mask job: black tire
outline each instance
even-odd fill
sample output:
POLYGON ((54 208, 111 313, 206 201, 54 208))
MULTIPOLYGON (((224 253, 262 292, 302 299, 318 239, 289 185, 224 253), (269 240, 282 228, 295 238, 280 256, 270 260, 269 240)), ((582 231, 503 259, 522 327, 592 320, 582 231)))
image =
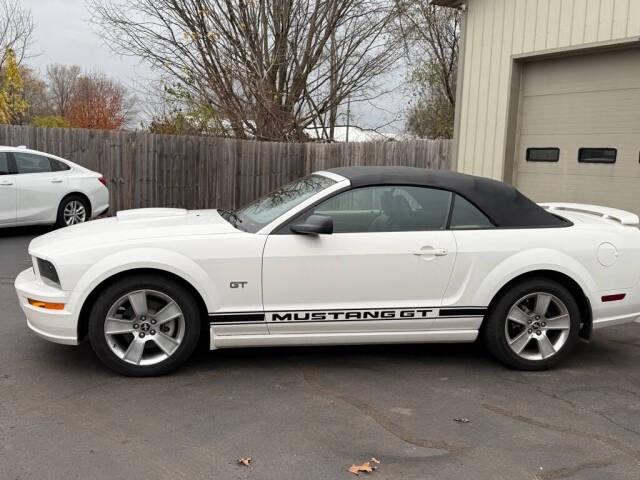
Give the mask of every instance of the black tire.
POLYGON ((86 200, 86 199, 79 195, 71 194, 64 198, 61 202, 58 209, 56 222, 55 227, 60 228, 68 226, 65 220, 64 215, 65 210, 70 203, 74 202, 79 202, 83 206, 85 214, 84 219, 80 223, 84 223, 90 219, 90 206, 86 200))
MULTIPOLYGON (((187 289, 177 282, 159 275, 139 274, 116 281, 108 286, 101 292, 91 310, 88 328, 88 334, 91 346, 100 360, 109 368, 122 375, 139 377, 164 375, 173 371, 187 361, 194 351, 198 343, 201 329, 201 314, 193 296, 187 289), (142 290, 159 292, 169 298, 177 304, 182 313, 181 331, 183 335, 180 342, 176 348, 167 358, 152 365, 141 365, 128 362, 118 356, 107 342, 107 337, 105 333, 105 324, 108 313, 116 303, 128 294, 142 290)), ((150 350, 146 346, 150 341, 150 349, 156 349, 161 354, 163 353, 154 342, 161 336, 158 328, 157 337, 150 337, 151 332, 147 329, 144 351, 150 350)), ((150 305, 149 310, 149 318, 155 316, 150 305)), ((141 332, 144 327, 141 323, 135 332, 141 332)), ((132 333, 133 340, 141 334, 132 333)), ((126 347, 126 340, 129 334, 125 334, 124 341, 126 347)))
MULTIPOLYGON (((580 310, 574 297, 564 286, 557 282, 546 278, 530 278, 514 285, 500 295, 491 307, 484 324, 482 333, 485 345, 494 357, 511 368, 532 371, 549 369, 563 360, 575 346, 579 339, 580 317, 580 310), (562 337, 564 342, 551 356, 544 358, 540 344, 543 340, 538 332, 542 331, 543 336, 560 335, 557 330, 545 332, 544 327, 540 328, 541 323, 536 323, 535 312, 530 312, 531 316, 524 322, 526 326, 521 327, 520 324, 507 319, 514 306, 521 305, 518 301, 535 294, 550 295, 554 297, 552 308, 558 308, 557 299, 565 306, 570 319, 563 322, 568 324, 568 335, 562 337), (511 329, 515 329, 511 339, 515 346, 515 340, 522 332, 523 338, 521 344, 525 342, 524 335, 530 335, 531 339, 526 345, 525 349, 519 354, 509 346, 507 335, 511 335, 511 329), (536 356, 535 351, 538 347, 540 358, 535 359, 525 358, 521 355, 536 356), (534 323, 529 325, 530 320, 534 323)), ((525 301, 529 301, 535 303, 535 297, 525 301)), ((545 320, 544 315, 540 322, 545 320)))

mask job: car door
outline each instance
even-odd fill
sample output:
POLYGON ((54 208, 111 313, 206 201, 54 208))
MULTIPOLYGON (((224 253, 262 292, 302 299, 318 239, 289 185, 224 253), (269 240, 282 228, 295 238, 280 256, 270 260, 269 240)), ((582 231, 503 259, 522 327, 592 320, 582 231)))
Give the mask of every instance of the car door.
POLYGON ((451 327, 476 329, 480 327, 487 306, 474 303, 478 288, 492 271, 507 258, 521 250, 523 245, 532 234, 532 230, 514 229, 497 229, 483 212, 463 197, 455 194, 448 228, 453 232, 456 241, 457 249, 456 262, 452 273, 450 282, 443 299, 443 305, 453 306, 457 310, 467 310, 467 314, 458 319, 436 319, 436 326, 443 328, 451 327))
POLYGON ((15 182, 15 176, 11 174, 12 172, 10 168, 9 155, 4 152, 0 152, 0 224, 11 224, 15 222, 16 218, 16 204, 17 200, 15 182))
POLYGON ((290 223, 298 222, 311 215, 324 215, 333 218, 334 234, 314 236, 295 234, 287 225, 268 237, 263 257, 263 301, 270 333, 313 333, 417 330, 429 328, 437 313, 455 261, 456 247, 452 232, 445 230, 453 194, 443 190, 399 185, 366 187, 343 192, 309 209, 290 223))
POLYGON ((48 157, 26 152, 14 152, 13 156, 16 164, 17 217, 17 223, 55 223, 58 207, 61 200, 67 192, 67 172, 59 171, 53 171, 52 164, 48 157))

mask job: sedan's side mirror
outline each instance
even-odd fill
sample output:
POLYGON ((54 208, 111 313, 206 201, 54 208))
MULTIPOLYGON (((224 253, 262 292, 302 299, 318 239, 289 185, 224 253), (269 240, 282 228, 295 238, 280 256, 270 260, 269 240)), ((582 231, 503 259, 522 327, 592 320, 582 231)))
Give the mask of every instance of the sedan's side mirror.
POLYGON ((333 220, 331 217, 322 215, 311 215, 303 222, 294 224, 290 227, 293 232, 300 234, 308 235, 331 234, 333 233, 333 220))

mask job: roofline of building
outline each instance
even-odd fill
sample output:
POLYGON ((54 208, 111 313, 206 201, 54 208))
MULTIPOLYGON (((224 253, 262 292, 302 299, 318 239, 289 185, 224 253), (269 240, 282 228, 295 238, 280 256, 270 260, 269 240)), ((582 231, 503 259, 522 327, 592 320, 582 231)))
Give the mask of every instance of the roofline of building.
POLYGON ((447 7, 451 7, 455 8, 459 7, 463 5, 468 1, 466 0, 430 0, 430 4, 447 7))

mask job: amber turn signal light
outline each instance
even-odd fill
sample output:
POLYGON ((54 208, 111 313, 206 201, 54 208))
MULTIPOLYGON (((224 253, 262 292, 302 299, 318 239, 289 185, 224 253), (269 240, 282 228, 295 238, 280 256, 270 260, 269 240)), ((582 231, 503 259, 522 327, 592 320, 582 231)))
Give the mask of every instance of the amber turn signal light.
POLYGON ((33 306, 40 308, 56 310, 63 310, 65 305, 66 304, 60 303, 53 303, 40 301, 29 298, 28 303, 33 306))

